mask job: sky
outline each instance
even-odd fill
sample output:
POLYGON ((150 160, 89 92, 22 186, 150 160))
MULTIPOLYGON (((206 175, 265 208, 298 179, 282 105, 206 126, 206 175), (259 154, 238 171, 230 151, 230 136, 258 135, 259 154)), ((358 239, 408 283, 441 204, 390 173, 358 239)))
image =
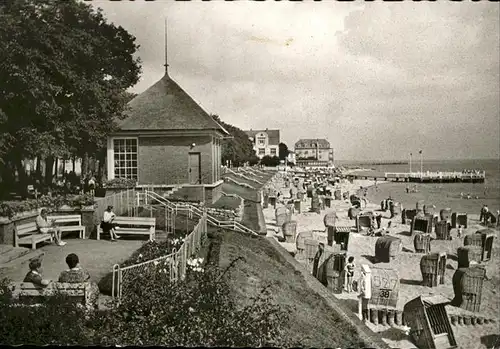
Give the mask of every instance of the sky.
POLYGON ((170 76, 199 104, 209 113, 219 115, 223 121, 244 129, 280 129, 282 141, 291 149, 300 138, 326 138, 334 149, 336 160, 385 160, 408 159, 410 152, 422 151, 425 159, 500 158, 500 110, 499 5, 491 2, 464 2, 344 3, 333 1, 274 2, 237 1, 177 2, 164 0, 154 2, 93 0, 92 6, 102 8, 107 20, 123 27, 137 38, 142 66, 141 81, 130 90, 139 94, 164 76, 165 50, 165 18, 167 22, 167 53, 170 76))

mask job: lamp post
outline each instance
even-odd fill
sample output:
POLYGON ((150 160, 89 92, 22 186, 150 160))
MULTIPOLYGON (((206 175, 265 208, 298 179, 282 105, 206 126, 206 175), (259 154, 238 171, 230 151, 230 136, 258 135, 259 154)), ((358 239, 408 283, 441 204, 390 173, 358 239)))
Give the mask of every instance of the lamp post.
POLYGON ((423 159, 422 150, 419 151, 420 157, 420 171, 422 177, 423 171, 423 159))
POLYGON ((409 156, 410 154, 409 169, 411 175, 412 169, 412 154, 410 151, 409 156))

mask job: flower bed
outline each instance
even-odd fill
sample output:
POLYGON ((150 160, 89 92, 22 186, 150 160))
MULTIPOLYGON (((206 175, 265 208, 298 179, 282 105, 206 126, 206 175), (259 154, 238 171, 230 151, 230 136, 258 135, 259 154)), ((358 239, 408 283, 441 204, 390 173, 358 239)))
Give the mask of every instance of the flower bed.
POLYGON ((4 201, 0 203, 0 217, 5 217, 12 218, 22 213, 32 211, 41 208, 57 209, 63 206, 76 207, 94 206, 94 198, 87 194, 83 195, 70 195, 53 197, 49 196, 42 196, 37 199, 29 199, 21 201, 4 201))

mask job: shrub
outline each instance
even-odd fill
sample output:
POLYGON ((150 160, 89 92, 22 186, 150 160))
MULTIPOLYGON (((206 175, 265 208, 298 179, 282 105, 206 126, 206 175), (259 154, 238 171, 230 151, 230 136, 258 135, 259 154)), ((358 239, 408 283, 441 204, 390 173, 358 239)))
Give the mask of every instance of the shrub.
POLYGON ((0 216, 11 218, 20 213, 29 211, 44 207, 51 209, 57 209, 64 205, 67 205, 71 207, 77 207, 94 205, 94 198, 87 194, 82 195, 62 195, 54 197, 48 196, 42 196, 37 199, 29 199, 21 201, 5 201, 0 203, 0 216))
POLYGON ((136 184, 136 180, 132 179, 122 178, 116 178, 107 181, 104 183, 104 187, 109 188, 119 188, 130 189, 135 188, 136 184))
POLYGON ((209 265, 202 272, 195 270, 200 267, 195 265, 187 272, 186 279, 173 284, 169 283, 169 273, 161 272, 163 265, 159 265, 133 277, 124 290, 124 296, 121 303, 107 314, 102 314, 93 323, 96 329, 105 329, 95 344, 102 345, 151 345, 174 346, 282 346, 286 343, 281 335, 283 329, 281 323, 286 322, 288 314, 272 302, 267 288, 263 288, 261 293, 247 306, 238 308, 234 302, 226 276, 231 266, 224 270, 209 265))

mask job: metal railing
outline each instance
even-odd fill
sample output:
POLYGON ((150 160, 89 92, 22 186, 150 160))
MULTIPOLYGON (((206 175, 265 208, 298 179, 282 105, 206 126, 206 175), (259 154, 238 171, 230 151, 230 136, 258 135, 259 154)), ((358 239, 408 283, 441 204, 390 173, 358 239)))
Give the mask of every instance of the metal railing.
POLYGON ((126 214, 131 215, 132 213, 130 208, 135 206, 136 193, 135 189, 127 189, 127 190, 119 192, 103 198, 96 198, 95 201, 97 207, 94 212, 94 216, 102 218, 104 213, 108 206, 113 206, 113 212, 118 215, 122 215, 126 214))
MULTIPOLYGON (((189 213, 187 214, 195 215, 200 218, 205 212, 201 209, 195 206, 188 203, 174 203, 165 198, 153 191, 148 190, 144 190, 143 193, 137 193, 138 197, 142 194, 144 196, 144 200, 150 199, 155 201, 177 214, 177 212, 184 211, 189 213)), ((237 231, 254 235, 259 235, 254 231, 240 223, 234 220, 226 220, 222 221, 217 219, 211 215, 207 214, 207 221, 210 225, 221 228, 231 229, 237 231)))
POLYGON ((118 263, 113 266, 112 279, 112 294, 113 298, 122 299, 123 295, 127 293, 127 286, 133 281, 135 276, 139 274, 145 273, 151 270, 156 273, 163 273, 168 274, 170 282, 174 282, 184 279, 186 275, 187 261, 197 254, 207 236, 207 215, 205 211, 191 233, 185 238, 183 243, 177 251, 174 247, 172 253, 158 258, 122 268, 118 263))

